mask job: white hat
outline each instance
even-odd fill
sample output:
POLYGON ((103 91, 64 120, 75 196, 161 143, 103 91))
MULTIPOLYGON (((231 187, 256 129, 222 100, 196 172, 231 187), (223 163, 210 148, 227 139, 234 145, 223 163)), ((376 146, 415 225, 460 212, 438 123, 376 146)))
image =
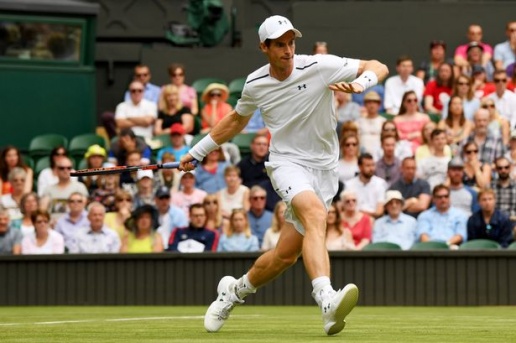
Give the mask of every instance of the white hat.
POLYGON ((293 27, 292 23, 286 18, 282 16, 276 15, 267 18, 261 25, 259 28, 259 34, 260 42, 263 42, 267 39, 274 39, 278 38, 288 31, 292 30, 295 34, 296 37, 302 37, 301 32, 293 27))
POLYGON ((147 169, 145 170, 138 170, 137 173, 137 179, 138 181, 146 177, 153 179, 153 174, 152 170, 147 169))
POLYGON ((189 174, 194 176, 195 178, 195 170, 190 170, 192 171, 181 171, 179 175, 180 181, 184 175, 189 174))
POLYGON ((390 190, 386 192, 386 197, 385 204, 386 204, 393 200, 400 200, 403 204, 404 200, 404 199, 400 191, 394 190, 390 190))

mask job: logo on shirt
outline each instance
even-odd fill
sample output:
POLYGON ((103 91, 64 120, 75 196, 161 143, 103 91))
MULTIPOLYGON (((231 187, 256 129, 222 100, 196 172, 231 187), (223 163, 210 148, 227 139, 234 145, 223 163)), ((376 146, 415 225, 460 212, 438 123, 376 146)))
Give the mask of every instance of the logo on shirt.
POLYGON ((304 84, 296 86, 298 87, 298 90, 306 89, 306 87, 307 89, 306 84, 304 84))

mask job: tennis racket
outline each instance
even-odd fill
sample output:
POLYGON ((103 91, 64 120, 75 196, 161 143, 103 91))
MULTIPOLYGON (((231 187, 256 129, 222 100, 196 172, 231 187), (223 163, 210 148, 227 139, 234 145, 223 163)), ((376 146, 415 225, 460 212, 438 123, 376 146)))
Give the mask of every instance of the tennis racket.
MULTIPOLYGON (((180 162, 167 162, 169 163, 155 164, 135 166, 120 166, 101 168, 93 168, 85 169, 74 171, 69 174, 72 176, 78 176, 99 175, 114 174, 126 172, 131 172, 141 170, 147 170, 170 169, 174 169, 179 168, 180 162)), ((197 165, 198 161, 194 160, 191 163, 195 166, 197 165)))

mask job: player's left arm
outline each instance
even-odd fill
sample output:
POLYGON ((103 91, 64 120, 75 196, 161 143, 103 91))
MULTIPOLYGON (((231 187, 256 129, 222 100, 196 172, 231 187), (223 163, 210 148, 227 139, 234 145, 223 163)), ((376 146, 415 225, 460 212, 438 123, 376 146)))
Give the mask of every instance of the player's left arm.
POLYGON ((340 82, 330 85, 329 89, 336 91, 340 91, 348 93, 361 93, 382 81, 389 73, 388 69, 386 65, 376 60, 360 60, 357 73, 357 78, 350 82, 340 82))

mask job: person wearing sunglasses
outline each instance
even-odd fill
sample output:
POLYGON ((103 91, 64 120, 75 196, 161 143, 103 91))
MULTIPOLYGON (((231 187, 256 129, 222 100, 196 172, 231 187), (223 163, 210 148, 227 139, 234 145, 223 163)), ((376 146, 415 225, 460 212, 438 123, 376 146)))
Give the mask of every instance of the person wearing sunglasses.
POLYGON ((352 238, 352 244, 348 246, 351 250, 361 250, 371 242, 372 230, 372 223, 373 221, 369 215, 359 210, 357 193, 353 190, 347 189, 340 193, 340 200, 342 211, 340 215, 342 229, 350 231, 352 238))
POLYGON ((460 72, 465 75, 470 76, 472 75, 472 70, 474 66, 482 66, 485 70, 487 79, 492 81, 493 74, 495 69, 492 62, 484 57, 485 51, 483 45, 477 42, 469 42, 467 50, 467 63, 460 67, 460 72))
POLYGON ((411 144, 413 154, 423 142, 421 131, 425 124, 431 120, 426 114, 420 112, 417 94, 413 91, 408 91, 403 95, 399 112, 397 116, 395 116, 394 120, 400 139, 409 141, 411 144))
POLYGON ((358 164, 358 158, 360 151, 359 139, 356 133, 350 132, 343 136, 340 142, 341 152, 341 156, 338 163, 339 182, 344 183, 357 175, 359 171, 358 164))
POLYGON ((77 192, 74 192, 68 197, 67 202, 68 211, 56 222, 54 229, 63 236, 65 245, 68 250, 72 246, 75 236, 80 229, 89 225, 88 214, 86 210, 87 200, 83 195, 77 192))
POLYGON ((463 146, 462 153, 463 158, 464 162, 464 170, 463 183, 468 186, 473 187, 477 189, 482 189, 490 186, 491 179, 491 174, 492 170, 489 162, 485 163, 479 160, 479 150, 478 146, 474 141, 470 141, 463 146))
POLYGON ((511 165, 508 159, 504 157, 501 157, 495 160, 495 169, 497 176, 491 183, 491 188, 495 191, 496 201, 496 208, 509 215, 511 222, 516 223, 516 182, 510 178, 511 170, 511 165))
POLYGON ((204 104, 204 105, 201 111, 202 123, 202 132, 209 132, 226 114, 232 110, 232 106, 227 101, 229 97, 229 89, 224 84, 216 83, 210 83, 203 92, 201 98, 204 104))
POLYGON ((385 87, 384 106, 387 113, 397 115, 399 112, 400 107, 402 103, 402 96, 409 90, 415 91, 418 102, 422 100, 425 86, 422 80, 412 74, 414 70, 412 59, 409 56, 403 55, 397 59, 396 66, 397 75, 388 78, 385 82, 385 87))
POLYGON ((516 21, 513 20, 506 23, 505 32, 508 39, 504 42, 500 43, 495 46, 494 50, 493 61, 494 59, 496 69, 504 69, 510 64, 515 62, 516 40, 516 21))
POLYGON ((505 147, 501 139, 493 136, 489 131, 490 115, 489 110, 481 108, 474 114, 474 124, 475 126, 471 134, 467 139, 466 142, 474 141, 477 145, 479 149, 479 160, 484 163, 492 163, 496 158, 501 157, 505 154, 505 147))
MULTIPOLYGON (((37 192, 40 197, 43 195, 45 189, 50 185, 56 184, 58 181, 56 165, 56 161, 62 156, 67 156, 68 152, 65 147, 60 145, 52 149, 48 157, 49 161, 49 167, 45 168, 41 171, 37 177, 37 192)), ((78 180, 75 176, 72 180, 78 180)))
MULTIPOLYGON (((454 84, 452 96, 458 96, 462 101, 464 115, 467 120, 473 120, 473 116, 475 112, 480 106, 480 101, 475 95, 473 87, 473 78, 465 75, 459 75, 456 80, 454 84)), ((443 113, 442 119, 446 119, 448 114, 449 108, 449 103, 444 102, 443 113)))
MULTIPOLYGON (((186 75, 185 76, 186 70, 184 65, 177 63, 172 63, 167 69, 171 83, 168 85, 173 85, 177 87, 179 91, 179 95, 180 101, 184 106, 190 109, 190 113, 195 116, 199 113, 197 93, 195 89, 185 83, 186 75)), ((163 86, 162 90, 167 86, 163 86)))
POLYGON ((454 64, 460 67, 467 64, 468 53, 467 55, 469 44, 473 42, 478 43, 483 49, 484 53, 482 63, 483 65, 489 61, 490 61, 493 55, 493 48, 488 44, 482 41, 483 35, 483 30, 481 26, 477 24, 473 24, 468 27, 467 38, 469 42, 458 46, 455 50, 454 57, 454 64))
POLYGON ((450 99, 446 108, 447 112, 445 118, 440 121, 437 128, 444 130, 447 136, 447 142, 455 156, 459 150, 460 152, 460 147, 463 141, 470 135, 473 128, 473 122, 466 119, 464 111, 463 101, 460 96, 453 95, 450 99))
POLYGON ((447 243, 450 248, 454 249, 464 241, 467 237, 467 229, 466 227, 468 218, 463 211, 451 206, 450 197, 450 191, 449 187, 443 184, 439 184, 433 189, 432 196, 434 206, 420 214, 417 219, 418 235, 418 240, 422 242, 433 241, 439 241, 447 243))
POLYGON ((509 120, 501 116, 497 108, 493 99, 487 97, 481 100, 481 108, 488 110, 490 115, 488 129, 490 134, 495 137, 502 139, 503 144, 506 145, 509 143, 510 133, 510 124, 509 120))
POLYGON ((15 167, 9 172, 8 177, 9 182, 12 188, 12 193, 5 194, 0 197, 0 206, 8 210, 9 212, 11 221, 15 221, 21 219, 23 216, 21 212, 20 205, 21 199, 25 193, 25 181, 28 176, 26 171, 22 168, 18 167, 15 167))
POLYGON ((21 243, 21 251, 23 255, 44 254, 63 254, 65 251, 65 246, 63 236, 56 231, 51 229, 49 224, 50 222, 50 215, 47 211, 37 210, 31 216, 35 228, 34 232, 24 237, 21 243))
MULTIPOLYGON (((150 82, 152 76, 150 70, 150 69, 147 65, 139 64, 134 69, 133 80, 141 82, 143 86, 143 98, 153 103, 157 104, 161 89, 160 87, 150 82)), ((124 93, 124 102, 131 99, 130 89, 124 93)))
POLYGON ((494 74, 493 81, 495 85, 495 92, 490 94, 488 98, 493 100, 497 109, 501 116, 509 120, 511 128, 516 128, 516 94, 513 92, 507 89, 508 76, 504 70, 497 70, 494 74))
POLYGON ((254 186, 250 189, 249 196, 250 208, 248 212, 248 216, 249 222, 253 235, 257 236, 259 241, 259 246, 263 245, 263 238, 266 231, 271 225, 273 217, 273 212, 266 210, 266 202, 267 194, 266 190, 259 186, 254 186))

